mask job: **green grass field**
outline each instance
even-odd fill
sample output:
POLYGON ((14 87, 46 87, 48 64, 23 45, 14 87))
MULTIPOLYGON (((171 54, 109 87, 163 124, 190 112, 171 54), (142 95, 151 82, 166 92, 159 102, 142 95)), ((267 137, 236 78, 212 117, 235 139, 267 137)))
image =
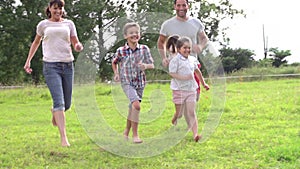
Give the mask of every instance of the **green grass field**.
MULTIPOLYGON (((263 168, 295 169, 300 167, 300 79, 288 79, 264 80, 249 82, 230 82, 226 84, 226 102, 220 122, 216 130, 207 141, 195 144, 190 133, 183 137, 180 142, 168 150, 156 156, 144 158, 128 158, 116 155, 97 145, 97 140, 87 134, 86 129, 82 125, 84 121, 77 111, 83 111, 75 90, 74 103, 71 110, 67 112, 67 130, 71 147, 67 148, 60 147, 58 129, 52 126, 50 109, 51 105, 51 98, 47 88, 41 88, 27 87, 19 89, 6 89, 0 90, 0 124, 1 128, 0 157, 0 168, 119 168, 123 169, 132 168, 183 168, 187 169, 200 168, 239 168, 243 169, 250 168, 263 168)), ((146 88, 145 95, 142 105, 141 117, 147 116, 147 112, 150 108, 150 99, 154 97, 148 92, 158 89, 165 92, 166 104, 158 118, 149 123, 140 125, 140 136, 145 139, 157 135, 171 126, 171 118, 174 111, 174 107, 171 101, 171 92, 168 84, 149 84, 146 88)), ((87 101, 96 99, 97 104, 108 125, 117 132, 122 133, 125 125, 126 105, 118 107, 115 103, 110 85, 101 85, 95 86, 95 98, 87 98, 87 101)), ((210 91, 202 93, 198 109, 199 133, 204 125, 207 116, 210 109, 213 86, 210 91)), ((108 137, 99 131, 97 138, 108 137)), ((136 145, 126 143, 132 147, 136 145)))

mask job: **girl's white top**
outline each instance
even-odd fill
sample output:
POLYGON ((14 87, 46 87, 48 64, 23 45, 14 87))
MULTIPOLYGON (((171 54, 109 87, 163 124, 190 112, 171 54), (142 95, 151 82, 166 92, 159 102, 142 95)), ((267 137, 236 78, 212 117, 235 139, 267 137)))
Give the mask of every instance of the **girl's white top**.
POLYGON ((36 31, 38 35, 42 36, 43 40, 42 44, 43 52, 43 61, 50 62, 70 62, 74 60, 74 57, 72 53, 71 42, 70 38, 77 35, 76 29, 74 24, 72 20, 65 19, 61 22, 54 22, 50 21, 47 19, 40 21, 37 27, 37 31, 36 31))
POLYGON ((192 74, 193 79, 187 80, 179 80, 174 78, 171 80, 171 84, 170 87, 172 90, 179 90, 192 91, 196 91, 196 90, 198 86, 194 78, 194 70, 197 69, 197 65, 195 61, 191 61, 193 56, 189 56, 188 58, 183 57, 182 55, 178 53, 177 56, 173 57, 170 62, 169 65, 169 73, 176 73, 180 75, 190 75, 192 74))

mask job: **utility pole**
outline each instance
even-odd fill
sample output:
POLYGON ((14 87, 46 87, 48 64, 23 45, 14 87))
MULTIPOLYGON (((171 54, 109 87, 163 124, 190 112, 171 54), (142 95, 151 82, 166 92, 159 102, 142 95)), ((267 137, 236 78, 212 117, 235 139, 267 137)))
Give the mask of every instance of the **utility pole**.
POLYGON ((268 37, 265 36, 264 24, 263 27, 263 37, 264 51, 264 59, 268 58, 267 57, 268 47, 268 37))

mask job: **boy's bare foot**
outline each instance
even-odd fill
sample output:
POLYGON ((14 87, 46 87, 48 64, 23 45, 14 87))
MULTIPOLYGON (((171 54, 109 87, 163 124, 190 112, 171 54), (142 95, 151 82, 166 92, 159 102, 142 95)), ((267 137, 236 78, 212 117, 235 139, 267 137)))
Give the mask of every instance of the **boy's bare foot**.
POLYGON ((67 139, 66 140, 62 140, 61 142, 61 146, 64 147, 69 147, 70 145, 70 144, 67 139))
POLYGON ((68 143, 61 143, 62 147, 70 147, 70 144, 68 143))
POLYGON ((138 137, 133 137, 133 143, 134 143, 138 144, 144 142, 138 137))
POLYGON ((196 135, 194 138, 195 142, 198 142, 201 138, 203 136, 199 135, 196 135))

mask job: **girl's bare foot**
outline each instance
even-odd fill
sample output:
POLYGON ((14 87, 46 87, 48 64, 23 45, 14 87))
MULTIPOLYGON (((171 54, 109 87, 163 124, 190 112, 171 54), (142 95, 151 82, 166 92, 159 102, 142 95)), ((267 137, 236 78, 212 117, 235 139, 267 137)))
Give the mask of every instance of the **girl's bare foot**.
POLYGON ((175 116, 173 116, 172 121, 172 123, 174 126, 177 125, 177 117, 175 116))
POLYGON ((138 144, 143 142, 138 136, 137 137, 133 137, 133 143, 134 143, 138 144))
POLYGON ((129 132, 129 130, 125 130, 123 133, 124 139, 126 140, 130 139, 128 138, 129 132))

